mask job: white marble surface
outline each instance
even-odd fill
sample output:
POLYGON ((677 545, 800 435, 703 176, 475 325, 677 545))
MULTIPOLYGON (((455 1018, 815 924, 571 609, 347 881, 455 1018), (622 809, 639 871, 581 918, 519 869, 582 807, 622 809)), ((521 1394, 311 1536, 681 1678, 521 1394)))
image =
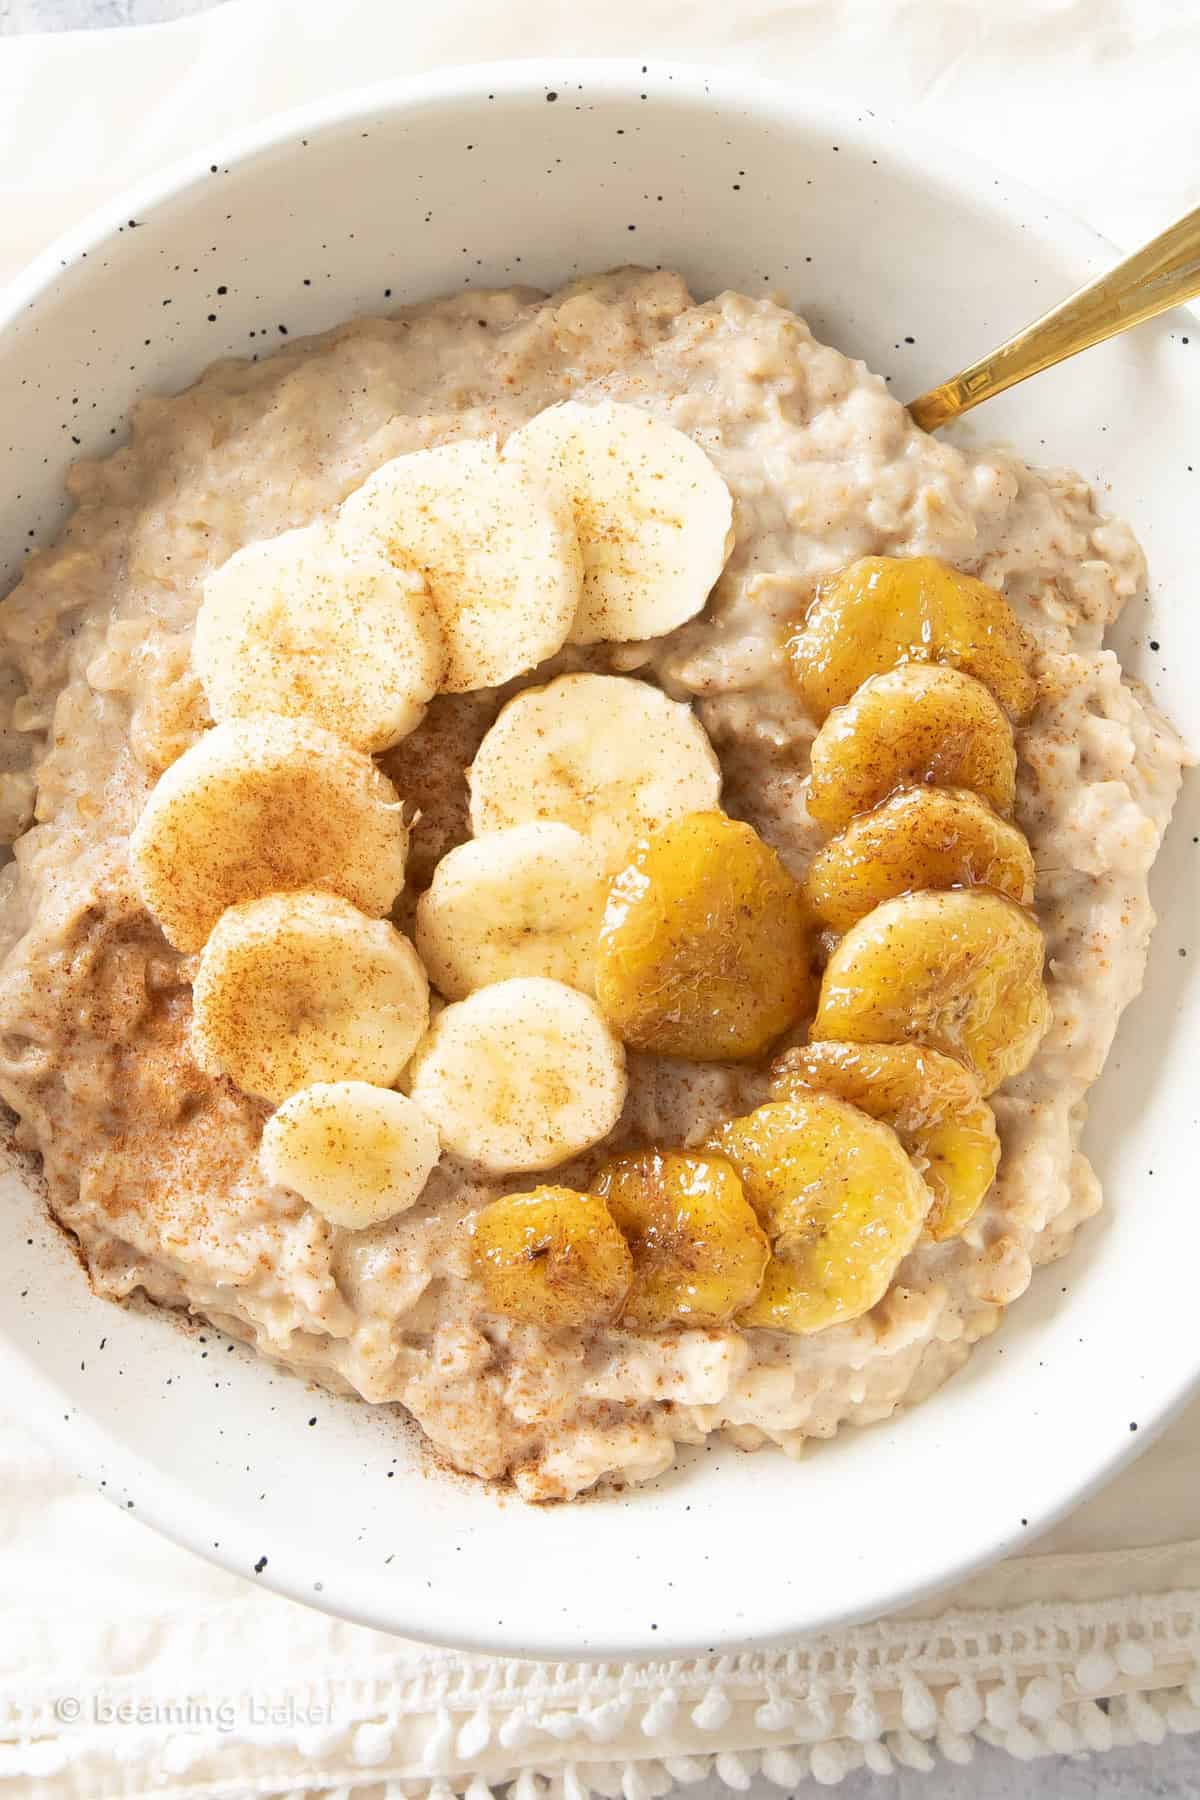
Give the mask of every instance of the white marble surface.
POLYGON ((170 21, 205 9, 206 0, 0 0, 0 33, 122 26, 170 21))
MULTIPOLYGON (((841 1800, 952 1800, 1194 1800, 1200 1793, 1200 1738, 1169 1738, 1160 1746, 1144 1746, 1099 1757, 1071 1759, 1055 1758, 1024 1765, 1004 1754, 982 1748, 968 1767, 940 1766, 929 1775, 902 1770, 892 1777, 851 1776, 837 1789, 841 1800)), ((0 0, 0 35, 28 31, 130 26, 168 21, 202 9, 213 0, 0 0)), ((715 1780, 686 1791, 697 1800, 726 1800, 728 1790, 715 1780)), ((780 1800, 779 1791, 765 1783, 755 1783, 749 1800, 780 1800)))

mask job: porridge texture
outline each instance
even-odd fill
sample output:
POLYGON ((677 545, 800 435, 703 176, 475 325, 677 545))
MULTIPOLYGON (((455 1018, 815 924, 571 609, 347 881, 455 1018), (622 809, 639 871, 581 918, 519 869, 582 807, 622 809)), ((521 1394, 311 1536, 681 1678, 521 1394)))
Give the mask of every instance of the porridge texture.
MULTIPOLYGON (((1002 452, 966 452, 921 434, 875 375, 814 338, 782 305, 732 294, 696 305, 675 274, 622 271, 576 283, 549 298, 524 290, 466 294, 387 318, 358 321, 256 363, 221 362, 182 395, 141 401, 127 446, 70 474, 74 512, 56 546, 35 556, 0 612, 5 726, 0 808, 14 858, 0 874, 0 1095, 18 1117, 18 1143, 41 1160, 53 1215, 77 1239, 94 1289, 117 1300, 137 1294, 204 1318, 310 1380, 409 1412, 455 1469, 514 1482, 528 1499, 572 1497, 600 1480, 645 1481, 715 1430, 745 1449, 772 1443, 797 1454, 805 1439, 878 1420, 938 1387, 1102 1202, 1080 1142, 1088 1093, 1141 978, 1152 921, 1146 881, 1176 794, 1184 751, 1103 646, 1104 631, 1145 580, 1139 547, 1074 474, 1036 472, 1002 452), (804 786, 816 726, 788 675, 783 642, 822 578, 861 555, 936 556, 1000 588, 1033 642, 1039 704, 1019 730, 1015 819, 1032 848, 1052 1019, 1033 1061, 991 1096, 1003 1149, 997 1180, 961 1236, 917 1242, 882 1301, 861 1317, 806 1336, 729 1328, 545 1330, 486 1313, 463 1221, 497 1192, 536 1185, 527 1177, 487 1181, 443 1155, 415 1206, 365 1230, 343 1229, 261 1174, 257 1149, 270 1108, 195 1063, 187 1039, 196 957, 170 948, 131 882, 127 840, 151 787, 211 723, 190 652, 202 580, 242 546, 328 516, 385 461, 450 440, 508 434, 547 406, 573 396, 627 401, 664 419, 702 445, 733 493, 735 548, 705 612, 653 642, 572 648, 507 688, 438 696, 416 730, 379 758, 413 821, 407 885, 393 916, 405 930, 443 852, 468 837, 466 769, 502 702, 521 686, 579 669, 636 676, 693 705, 720 759, 726 812, 753 825, 799 876, 828 839, 806 812, 804 786)), ((544 1180, 580 1188, 614 1147, 691 1146, 770 1096, 765 1063, 689 1063, 630 1051, 628 1099, 606 1144, 544 1180)))

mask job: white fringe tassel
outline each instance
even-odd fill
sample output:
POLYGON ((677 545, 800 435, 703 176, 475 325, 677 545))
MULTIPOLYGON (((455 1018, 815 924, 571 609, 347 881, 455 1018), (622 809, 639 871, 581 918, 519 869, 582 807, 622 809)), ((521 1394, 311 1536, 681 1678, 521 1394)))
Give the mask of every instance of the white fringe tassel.
MULTIPOLYGON (((1155 1666, 1144 1646, 1124 1645, 1118 1652, 1086 1652, 1069 1682, 1043 1673, 1019 1685, 1013 1676, 981 1697, 973 1681, 962 1681, 938 1695, 920 1678, 906 1671, 899 1678, 900 1727, 884 1732, 876 1695, 860 1682, 843 1708, 842 1730, 817 1741, 613 1761, 532 1766, 480 1776, 440 1776, 427 1784, 402 1784, 408 1800, 491 1800, 506 1784, 512 1800, 657 1800, 715 1774, 732 1793, 747 1793, 758 1774, 779 1789, 794 1791, 807 1780, 834 1787, 859 1768, 884 1776, 900 1768, 929 1773, 940 1758, 957 1766, 971 1762, 977 1740, 1002 1748, 1019 1760, 1106 1751, 1120 1744, 1160 1744, 1168 1734, 1200 1733, 1200 1676, 1173 1688, 1095 1699, 1103 1654, 1110 1678, 1143 1679, 1155 1666)), ((434 1755, 476 1756, 490 1745, 518 1749, 540 1733, 565 1739, 560 1723, 598 1744, 615 1739, 635 1715, 627 1696, 580 1712, 541 1716, 527 1707, 512 1708, 496 1727, 482 1704, 455 1731, 449 1711, 441 1707, 431 1724, 424 1765, 433 1772, 434 1755)), ((717 1732, 734 1716, 734 1700, 725 1685, 713 1682, 685 1717, 698 1731, 717 1732)), ((649 1745, 684 1715, 682 1694, 669 1687, 647 1702, 638 1724, 649 1745)), ((756 1730, 783 1732, 793 1729, 804 1705, 773 1690, 752 1714, 756 1730)), ((809 1718, 832 1710, 804 1696, 809 1718)))

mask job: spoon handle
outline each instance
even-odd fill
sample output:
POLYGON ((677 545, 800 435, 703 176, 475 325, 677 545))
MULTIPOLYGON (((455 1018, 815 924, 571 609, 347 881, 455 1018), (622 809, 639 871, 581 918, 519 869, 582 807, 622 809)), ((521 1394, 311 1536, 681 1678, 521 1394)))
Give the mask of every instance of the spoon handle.
POLYGON ((952 378, 913 400, 907 409, 916 423, 928 432, 934 430, 983 401, 1074 354, 1200 295, 1200 206, 1107 273, 1068 297, 1005 343, 952 378))

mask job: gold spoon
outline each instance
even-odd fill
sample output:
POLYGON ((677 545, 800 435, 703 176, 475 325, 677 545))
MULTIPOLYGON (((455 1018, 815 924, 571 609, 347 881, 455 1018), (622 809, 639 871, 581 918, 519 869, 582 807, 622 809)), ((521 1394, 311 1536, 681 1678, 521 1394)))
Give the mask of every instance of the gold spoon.
POLYGON ((1073 355, 1200 295, 1200 211, 1198 207, 1106 274, 1074 293, 984 358, 913 400, 907 408, 917 425, 931 432, 990 397, 1073 355))

